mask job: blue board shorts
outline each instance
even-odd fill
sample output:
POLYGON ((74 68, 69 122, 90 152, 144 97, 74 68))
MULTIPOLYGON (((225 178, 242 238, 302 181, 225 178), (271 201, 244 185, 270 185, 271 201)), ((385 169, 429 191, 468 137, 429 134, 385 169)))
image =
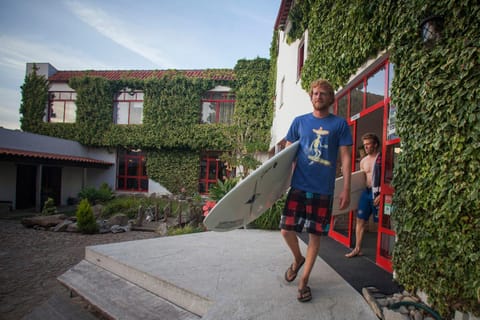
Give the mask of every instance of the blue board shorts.
POLYGON ((373 216, 374 222, 378 222, 378 207, 374 206, 373 201, 372 193, 372 189, 370 188, 366 188, 362 193, 358 204, 357 217, 366 221, 368 221, 371 215, 373 214, 373 216))
POLYGON ((333 197, 334 196, 313 193, 291 188, 288 194, 280 222, 280 229, 302 232, 304 227, 305 227, 306 232, 318 235, 322 235, 330 221, 333 197))

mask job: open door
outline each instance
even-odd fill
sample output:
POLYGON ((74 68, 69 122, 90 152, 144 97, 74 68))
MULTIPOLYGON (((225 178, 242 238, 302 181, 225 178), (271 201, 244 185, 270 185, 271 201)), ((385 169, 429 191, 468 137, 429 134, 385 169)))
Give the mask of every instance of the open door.
MULTIPOLYGON (((360 169, 359 164, 364 155, 362 136, 368 132, 376 133, 380 140, 380 150, 383 154, 382 161, 381 199, 379 211, 378 222, 374 222, 372 216, 368 223, 362 246, 363 253, 378 265, 388 271, 392 272, 391 258, 395 241, 395 233, 391 224, 390 215, 393 209, 391 205, 394 191, 391 184, 396 156, 400 150, 400 139, 395 136, 394 120, 395 116, 395 108, 390 105, 390 90, 393 77, 393 67, 386 56, 377 61, 336 95, 334 112, 346 119, 351 128, 354 145, 352 147, 352 172, 360 169)), ((353 247, 355 240, 355 227, 356 213, 352 211, 343 215, 332 217, 328 235, 337 241, 348 247, 353 247)))

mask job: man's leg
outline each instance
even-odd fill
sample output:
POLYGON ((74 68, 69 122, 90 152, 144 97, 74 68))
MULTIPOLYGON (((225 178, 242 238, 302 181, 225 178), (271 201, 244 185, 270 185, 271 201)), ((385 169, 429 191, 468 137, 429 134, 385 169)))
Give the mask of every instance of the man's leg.
MULTIPOLYGON (((294 259, 294 261, 292 267, 291 266, 292 271, 298 269, 298 267, 302 262, 304 258, 302 255, 299 245, 299 244, 296 232, 288 230, 283 229, 282 228, 281 233, 287 245, 290 249, 293 255, 294 259)), ((293 277, 293 275, 287 275, 288 279, 289 278, 293 277)))
POLYGON ((367 222, 361 218, 357 217, 356 222, 356 239, 355 248, 350 253, 345 256, 349 258, 359 255, 362 255, 361 249, 364 233, 366 228, 366 224, 367 222))
POLYGON ((370 191, 364 191, 361 196, 359 201, 356 221, 355 234, 356 238, 355 247, 351 252, 345 255, 348 259, 356 256, 362 255, 361 248, 362 243, 367 221, 368 221, 370 215, 372 210, 372 204, 371 195, 370 191))
POLYGON ((306 287, 308 283, 310 274, 312 270, 318 255, 320 246, 320 235, 313 234, 309 233, 309 242, 307 247, 307 251, 305 264, 303 274, 299 282, 298 288, 300 290, 306 287))

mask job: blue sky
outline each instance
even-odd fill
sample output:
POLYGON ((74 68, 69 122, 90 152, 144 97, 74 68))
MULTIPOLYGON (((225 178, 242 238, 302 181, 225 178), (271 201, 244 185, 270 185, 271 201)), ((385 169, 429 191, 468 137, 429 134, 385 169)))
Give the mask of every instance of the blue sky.
POLYGON ((0 0, 0 126, 11 129, 19 129, 19 110, 21 102, 21 86, 24 82, 26 62, 49 62, 58 70, 200 69, 213 68, 233 68, 239 59, 268 58, 275 20, 282 0, 139 0, 135 1, 119 0, 0 0))

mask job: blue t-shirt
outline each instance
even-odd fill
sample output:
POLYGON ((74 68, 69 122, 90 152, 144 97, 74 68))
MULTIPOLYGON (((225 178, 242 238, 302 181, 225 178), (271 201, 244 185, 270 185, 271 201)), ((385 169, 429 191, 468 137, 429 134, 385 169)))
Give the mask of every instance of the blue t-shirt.
POLYGON ((285 139, 290 142, 301 141, 298 149, 295 169, 291 183, 292 187, 303 191, 328 195, 332 195, 334 191, 338 150, 339 146, 348 146, 352 145, 352 138, 350 129, 345 119, 332 114, 323 118, 317 118, 311 113, 295 117, 285 139))

